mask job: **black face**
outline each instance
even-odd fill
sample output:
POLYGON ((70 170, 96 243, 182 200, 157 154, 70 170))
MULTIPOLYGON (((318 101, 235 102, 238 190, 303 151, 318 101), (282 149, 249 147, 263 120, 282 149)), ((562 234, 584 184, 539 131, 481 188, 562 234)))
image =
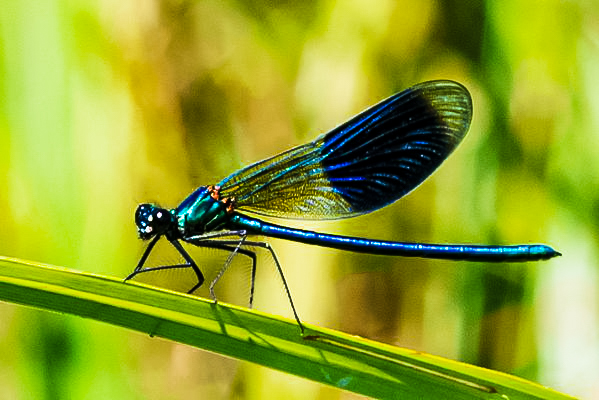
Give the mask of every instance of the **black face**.
POLYGON ((149 204, 142 204, 138 206, 135 215, 135 222, 138 228, 138 232, 141 239, 146 240, 158 235, 166 234, 171 229, 176 229, 176 222, 174 217, 168 210, 149 204))

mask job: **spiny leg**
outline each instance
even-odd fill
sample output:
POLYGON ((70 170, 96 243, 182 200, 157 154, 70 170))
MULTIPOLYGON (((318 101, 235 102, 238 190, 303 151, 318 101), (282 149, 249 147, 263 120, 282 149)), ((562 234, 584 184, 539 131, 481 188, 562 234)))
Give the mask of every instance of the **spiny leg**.
POLYGON ((197 277, 198 281, 187 293, 191 293, 201 286, 205 279, 200 269, 191 257, 178 241, 175 239, 169 241, 182 256, 186 262, 185 264, 179 264, 147 268, 143 269, 143 266, 147 259, 151 251, 161 236, 157 236, 151 241, 134 271, 124 279, 125 281, 130 280, 138 274, 163 270, 183 268, 192 268, 197 277))
POLYGON ((202 285, 205 279, 201 271, 197 265, 191 257, 185 250, 181 244, 176 240, 170 240, 171 244, 176 248, 187 262, 187 265, 191 267, 194 271, 198 280, 198 283, 190 289, 187 293, 192 293, 198 288, 202 285))
MULTIPOLYGON (((290 290, 283 273, 282 268, 272 246, 268 242, 248 241, 244 241, 240 244, 241 240, 235 241, 229 241, 219 240, 218 243, 225 246, 236 246, 237 249, 243 244, 244 246, 265 248, 268 252, 269 251, 274 261, 284 286, 285 291, 287 296, 295 318, 300 328, 303 337, 305 330, 297 312, 291 295, 290 290)), ((253 300, 255 273, 255 263, 252 270, 252 275, 251 294, 250 301, 254 301, 253 300)), ((207 240, 206 244, 193 243, 199 246, 207 245, 211 242, 207 240)), ((220 275, 222 275, 228 267, 227 264, 221 271, 220 275)), ((241 255, 244 249, 240 249, 238 251, 241 255)))
POLYGON ((126 281, 131 279, 137 275, 138 273, 142 272, 143 265, 144 265, 152 250, 155 245, 160 238, 160 236, 156 236, 150 243, 145 250, 143 254, 133 272, 128 275, 124 280, 126 283, 126 281))
MULTIPOLYGON (((231 264, 235 256, 238 252, 248 235, 243 235, 237 243, 233 251, 229 255, 224 265, 220 270, 216 277, 212 281, 209 287, 209 291, 212 298, 215 302, 217 301, 216 296, 214 292, 214 288, 216 284, 222 277, 231 264)), ((253 275, 252 278, 252 284, 251 282, 252 288, 254 283, 253 280, 253 275)), ((250 296, 253 297, 253 294, 250 296)), ((251 274, 254 275, 254 273, 251 274)))
MULTIPOLYGON (((208 240, 203 242, 193 243, 199 247, 218 249, 228 251, 232 253, 236 252, 241 255, 249 257, 252 261, 251 284, 249 302, 249 308, 253 307, 255 280, 257 265, 257 260, 256 253, 250 250, 242 248, 238 248, 239 241, 208 240)), ((230 264, 231 255, 230 254, 225 263, 229 262, 230 264)), ((219 275, 223 276, 224 272, 222 268, 219 275)))
MULTIPOLYGON (((235 241, 228 241, 214 240, 222 237, 235 236, 239 236, 243 238, 247 236, 245 231, 225 231, 223 232, 215 232, 200 236, 187 239, 191 244, 201 247, 213 248, 231 252, 226 262, 226 265, 231 263, 233 258, 236 253, 249 257, 252 261, 251 285, 250 292, 249 307, 252 308, 253 303, 257 262, 256 254, 252 251, 241 248, 241 244, 239 240, 235 241)), ((124 279, 125 282, 142 273, 153 272, 164 270, 192 268, 198 279, 198 283, 193 286, 187 293, 191 294, 201 286, 205 279, 200 269, 188 253, 177 240, 171 240, 170 242, 184 258, 187 263, 145 268, 143 267, 151 252, 161 236, 155 236, 147 247, 133 272, 124 279)), ((211 293, 214 297, 213 284, 211 287, 211 293)), ((223 276, 224 270, 219 275, 223 276)))
POLYGON ((292 311, 300 329, 302 337, 303 336, 305 331, 303 325, 301 322, 297 312, 287 283, 282 270, 281 266, 273 248, 266 242, 246 242, 246 245, 260 247, 267 249, 270 252, 273 259, 274 260, 284 286, 292 311))
MULTIPOLYGON (((267 242, 262 242, 246 241, 247 232, 242 230, 240 231, 229 231, 212 233, 208 235, 188 238, 184 240, 199 247, 209 247, 232 251, 227 260, 226 264, 231 264, 233 258, 237 253, 249 256, 252 260, 252 275, 250 299, 250 308, 253 303, 256 268, 256 260, 255 253, 241 248, 241 245, 259 247, 268 250, 274 260, 295 318, 303 336, 304 334, 304 327, 300 320, 291 295, 290 290, 283 273, 281 266, 274 250, 267 242), (240 240, 233 241, 219 240, 210 240, 228 236, 239 236, 240 240)), ((126 277, 125 281, 130 279, 140 273, 166 269, 183 268, 192 267, 198 278, 198 283, 187 292, 190 293, 194 292, 204 281, 204 276, 193 260, 176 239, 169 242, 178 250, 187 262, 187 264, 183 264, 145 269, 142 268, 156 242, 158 241, 159 237, 155 237, 150 244, 144 253, 133 273, 126 277)), ((228 266, 227 265, 219 275, 222 275, 228 266)))
POLYGON ((200 235, 188 237, 183 239, 185 241, 191 243, 195 245, 200 245, 199 243, 208 241, 214 239, 219 239, 225 237, 237 236, 237 237, 241 238, 248 235, 246 230, 232 230, 230 231, 223 231, 211 232, 200 235))
POLYGON ((253 261, 252 266, 252 275, 250 299, 250 308, 252 308, 254 291, 254 283, 256 267, 256 257, 254 253, 250 251, 240 251, 243 243, 247 237, 247 232, 244 230, 237 230, 235 231, 224 231, 212 232, 202 235, 189 237, 183 240, 199 247, 219 248, 226 249, 231 251, 224 265, 219 272, 214 280, 210 283, 209 291, 212 298, 215 302, 217 301, 214 289, 215 285, 219 281, 231 264, 234 258, 237 253, 244 254, 251 257, 253 261), (240 240, 220 240, 220 238, 238 236, 240 240))

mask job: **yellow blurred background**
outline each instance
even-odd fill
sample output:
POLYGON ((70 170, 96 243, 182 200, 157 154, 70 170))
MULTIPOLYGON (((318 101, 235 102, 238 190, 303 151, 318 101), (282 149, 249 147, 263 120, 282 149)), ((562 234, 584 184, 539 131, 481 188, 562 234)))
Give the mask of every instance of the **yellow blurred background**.
MULTIPOLYGON (((351 1, 312 0, 299 2, 235 1, 66 0, 49 2, 17 0, 0 8, 0 254, 124 278, 135 266, 145 246, 137 237, 132 215, 139 202, 153 202, 173 208, 197 186, 214 183, 243 166, 312 139, 387 96, 427 79, 453 79, 470 88, 474 103, 474 122, 465 141, 436 174, 405 199, 376 213, 351 220, 317 223, 288 222, 293 226, 388 240, 496 244, 547 242, 565 255, 558 260, 523 264, 484 264, 357 255, 271 239, 280 259, 302 320, 385 342, 514 374, 583 398, 599 398, 598 196, 593 189, 599 180, 599 5, 594 0, 564 1, 351 1)), ((0 313, 0 398, 23 399, 264 399, 349 399, 355 396, 288 375, 104 324, 2 303, 0 313)), ((255 305, 259 310, 292 317, 272 262, 261 262, 255 305)), ((248 292, 247 286, 223 285, 222 295, 248 292)), ((165 252, 155 262, 176 257, 165 252)))

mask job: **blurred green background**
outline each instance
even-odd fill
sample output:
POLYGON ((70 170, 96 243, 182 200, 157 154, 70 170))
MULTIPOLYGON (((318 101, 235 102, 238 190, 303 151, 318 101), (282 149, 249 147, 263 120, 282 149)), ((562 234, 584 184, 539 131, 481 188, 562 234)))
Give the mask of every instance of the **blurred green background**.
MULTIPOLYGON (((240 167, 315 138, 370 105, 419 81, 442 78, 457 80, 470 88, 474 103, 474 121, 466 140, 435 175, 404 200, 371 215, 339 222, 290 224, 325 231, 391 240, 503 244, 544 242, 558 248, 565 256, 548 262, 494 265, 356 255, 271 239, 279 256, 301 317, 307 322, 514 374, 582 398, 599 398, 599 338, 598 249, 599 195, 594 189, 599 179, 599 5, 596 0, 562 1, 330 1, 73 1, 42 2, 19 0, 0 6, 0 254, 122 277, 133 269, 145 246, 137 237, 132 215, 139 202, 154 202, 173 208, 198 185, 213 184, 240 167)), ((352 395, 277 372, 91 321, 0 303, 0 398, 23 399, 229 399, 350 399, 352 395)), ((257 286, 256 309, 292 316, 271 261, 263 261, 257 286)), ((247 287, 225 284, 219 291, 223 296, 248 293, 247 287)), ((176 259, 167 250, 155 262, 176 259)))

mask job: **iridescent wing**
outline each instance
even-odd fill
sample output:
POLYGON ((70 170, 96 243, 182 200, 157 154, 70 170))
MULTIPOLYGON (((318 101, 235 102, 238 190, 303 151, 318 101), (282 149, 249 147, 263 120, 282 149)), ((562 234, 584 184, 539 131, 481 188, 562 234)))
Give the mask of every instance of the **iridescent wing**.
POLYGON ((472 115, 472 105, 469 93, 462 85, 451 81, 432 81, 419 84, 384 100, 310 143, 296 147, 274 157, 255 163, 225 178, 220 184, 222 197, 235 197, 237 209, 274 217, 311 219, 334 219, 350 217, 370 212, 394 202, 414 189, 436 170, 458 145, 468 130, 472 115))

